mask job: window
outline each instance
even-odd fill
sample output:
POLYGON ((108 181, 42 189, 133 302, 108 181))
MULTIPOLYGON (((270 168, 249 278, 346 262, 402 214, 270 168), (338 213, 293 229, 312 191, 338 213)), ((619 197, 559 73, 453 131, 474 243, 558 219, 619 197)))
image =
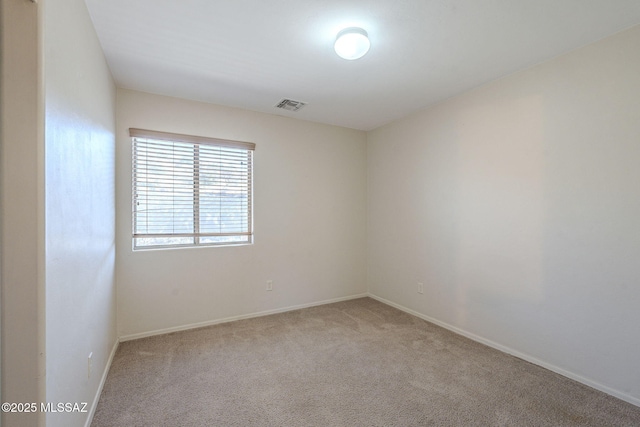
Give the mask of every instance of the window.
POLYGON ((250 143, 159 132, 131 128, 130 132, 133 142, 132 170, 133 180, 133 249, 185 246, 248 244, 253 242, 252 215, 252 177, 254 144, 250 143))

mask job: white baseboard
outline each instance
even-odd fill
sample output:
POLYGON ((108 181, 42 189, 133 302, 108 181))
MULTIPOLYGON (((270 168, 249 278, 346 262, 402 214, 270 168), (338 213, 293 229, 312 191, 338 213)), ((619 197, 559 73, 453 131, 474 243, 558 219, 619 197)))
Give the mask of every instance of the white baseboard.
POLYGON ((133 340, 152 336, 187 330, 240 320, 258 317, 291 311, 311 307, 350 300, 370 296, 366 293, 354 295, 310 303, 292 306, 277 309, 258 312, 214 320, 190 324, 174 327, 127 335, 122 336, 118 339, 121 342, 133 340))
POLYGON ((640 407, 640 399, 592 380, 558 367, 552 364, 545 362, 527 354, 522 353, 518 351, 451 325, 408 308, 373 294, 369 293, 368 296, 378 301, 437 325, 470 339, 532 363, 593 388, 637 406, 640 407))
POLYGON ((109 357, 104 369, 97 391, 90 408, 85 426, 86 427, 90 427, 101 395, 113 360, 119 344, 119 340, 116 339, 109 357))

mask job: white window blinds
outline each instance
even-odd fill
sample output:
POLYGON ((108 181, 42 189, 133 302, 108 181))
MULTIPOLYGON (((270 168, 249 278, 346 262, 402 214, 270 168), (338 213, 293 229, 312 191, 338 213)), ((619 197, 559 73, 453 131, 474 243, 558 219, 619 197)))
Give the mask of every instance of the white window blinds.
POLYGON ((129 133, 133 140, 133 236, 134 248, 175 246, 247 244, 253 242, 252 215, 252 176, 254 143, 250 143, 167 133, 131 128, 129 133))

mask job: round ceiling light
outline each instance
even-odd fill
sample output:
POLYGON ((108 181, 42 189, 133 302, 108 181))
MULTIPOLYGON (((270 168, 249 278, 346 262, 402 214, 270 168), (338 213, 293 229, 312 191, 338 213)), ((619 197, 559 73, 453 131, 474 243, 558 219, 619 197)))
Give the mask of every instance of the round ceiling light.
POLYGON ((353 27, 351 28, 346 28, 338 33, 334 47, 337 54, 344 59, 351 60, 359 59, 367 53, 370 47, 370 43, 366 31, 360 28, 353 27))

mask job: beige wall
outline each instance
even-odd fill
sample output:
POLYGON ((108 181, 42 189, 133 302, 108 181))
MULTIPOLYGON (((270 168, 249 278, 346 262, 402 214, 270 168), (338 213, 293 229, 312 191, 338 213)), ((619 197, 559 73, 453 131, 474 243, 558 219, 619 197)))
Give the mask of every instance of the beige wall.
MULTIPOLYGON (((40 402, 45 396, 44 343, 44 279, 42 261, 43 253, 43 190, 42 181, 43 136, 41 61, 41 10, 35 3, 13 0, 1 0, 0 7, 1 57, 0 106, 1 178, 1 263, 2 305, 1 310, 2 344, 2 402, 40 402)), ((37 413, 25 414, 1 413, 1 424, 7 426, 27 425, 36 426, 45 419, 37 413)))
POLYGON ((615 36, 472 91, 368 134, 368 280, 370 292, 479 339, 493 344, 640 405, 640 341, 637 336, 640 319, 640 166, 640 26, 615 36), (417 294, 417 281, 425 284, 424 294, 417 294))
MULTIPOLYGON (((114 264, 115 258, 115 88, 83 1, 42 0, 38 2, 2 0, 2 297, 2 402, 86 402, 91 410, 116 339, 114 264), (93 351, 92 376, 88 377, 87 355, 93 351)), ((87 422, 89 413, 62 414, 2 413, 2 425, 82 426, 87 422)))
MULTIPOLYGON (((47 0, 45 7, 45 147, 46 303, 46 402, 88 402, 88 409, 96 403, 98 390, 110 356, 116 342, 115 270, 115 87, 83 0, 47 0), (92 353, 91 376, 88 371, 88 357, 92 353)), ((47 427, 85 426, 89 413, 47 413, 47 427)))
POLYGON ((219 106, 118 89, 117 114, 117 272, 119 333, 124 337, 195 324, 366 293, 365 273, 366 161, 364 132, 219 106), (131 251, 131 141, 127 134, 130 127, 256 142, 254 177, 255 199, 254 223, 256 244, 236 247, 210 247, 167 250, 131 251), (273 280, 273 292, 265 291, 266 280, 273 280))

